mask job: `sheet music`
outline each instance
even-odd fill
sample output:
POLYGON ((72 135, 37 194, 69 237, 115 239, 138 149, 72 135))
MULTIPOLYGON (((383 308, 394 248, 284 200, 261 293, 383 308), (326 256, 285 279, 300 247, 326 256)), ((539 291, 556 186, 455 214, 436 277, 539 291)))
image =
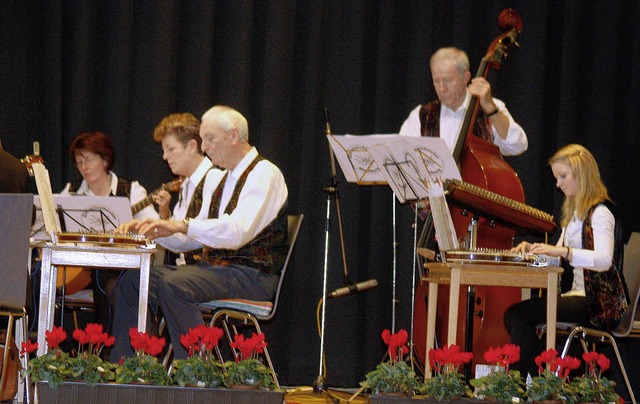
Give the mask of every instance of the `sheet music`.
POLYGON ((413 155, 417 158, 419 166, 427 173, 431 179, 438 179, 443 181, 447 179, 453 179, 462 180, 460 172, 456 163, 444 139, 437 137, 422 137, 402 136, 403 140, 411 145, 413 155))
MULTIPOLYGON (((54 194, 53 198, 54 210, 60 210, 64 223, 64 229, 68 232, 104 232, 113 230, 121 224, 131 220, 132 216, 131 208, 129 199, 125 197, 72 195, 54 194)), ((50 240, 49 236, 44 230, 44 220, 40 197, 36 195, 33 202, 36 207, 36 219, 32 227, 31 236, 34 240, 50 240)), ((56 213, 56 220, 61 217, 56 213)))
POLYGON ((60 231, 60 225, 56 217, 55 210, 55 205, 53 199, 49 174, 47 170, 42 163, 33 163, 32 166, 35 178, 42 209, 44 225, 47 233, 50 234, 54 232, 60 231))
POLYGON ((416 137, 396 136, 392 138, 388 138, 386 143, 373 145, 369 150, 371 155, 377 164, 386 180, 401 203, 408 201, 428 198, 428 183, 441 179, 460 178, 460 173, 443 139, 435 137, 416 137))
POLYGON ((396 149, 401 145, 403 150, 409 150, 409 143, 404 144, 400 143, 379 144, 371 148, 370 153, 381 169, 382 174, 398 199, 402 204, 408 200, 415 200, 422 199, 427 197, 427 188, 426 183, 429 179, 429 177, 420 172, 417 162, 414 158, 407 158, 404 152, 396 149))
POLYGON ((331 147, 347 181, 353 183, 357 183, 361 185, 383 185, 387 183, 387 180, 370 154, 370 148, 374 145, 387 142, 399 136, 395 134, 353 135, 348 134, 344 135, 327 135, 328 140, 331 147))

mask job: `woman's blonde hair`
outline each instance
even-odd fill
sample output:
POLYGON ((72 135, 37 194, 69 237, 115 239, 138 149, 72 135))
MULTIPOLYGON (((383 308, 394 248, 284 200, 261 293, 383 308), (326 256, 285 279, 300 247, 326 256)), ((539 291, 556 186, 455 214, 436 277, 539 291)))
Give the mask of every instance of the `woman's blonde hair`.
POLYGON ((574 212, 580 220, 584 220, 587 212, 589 208, 596 204, 609 199, 607 188, 602 182, 598 166, 592 154, 584 147, 578 144, 570 144, 558 150, 549 160, 549 165, 559 162, 567 163, 571 168, 572 173, 577 185, 577 191, 575 196, 566 196, 562 208, 561 226, 564 227, 569 223, 574 212))

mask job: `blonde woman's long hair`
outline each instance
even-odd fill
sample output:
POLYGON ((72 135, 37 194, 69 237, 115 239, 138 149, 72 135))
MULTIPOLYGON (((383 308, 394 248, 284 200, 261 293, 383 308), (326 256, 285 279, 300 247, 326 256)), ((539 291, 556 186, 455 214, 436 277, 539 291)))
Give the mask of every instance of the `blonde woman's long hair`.
POLYGON ((587 212, 593 205, 609 200, 608 192, 606 187, 602 182, 598 166, 592 154, 584 147, 578 144, 570 144, 558 150, 549 160, 549 165, 558 162, 563 162, 568 163, 571 168, 573 176, 577 184, 577 191, 575 196, 566 196, 562 208, 561 226, 566 227, 575 211, 577 216, 580 220, 584 220, 587 212))

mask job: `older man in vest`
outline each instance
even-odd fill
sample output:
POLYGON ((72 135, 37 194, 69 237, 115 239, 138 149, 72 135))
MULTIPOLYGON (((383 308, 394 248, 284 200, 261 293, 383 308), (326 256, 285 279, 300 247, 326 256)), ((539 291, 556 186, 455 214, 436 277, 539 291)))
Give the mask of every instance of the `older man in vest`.
POLYGON ((430 59, 430 67, 433 83, 438 99, 416 107, 402 125, 399 135, 414 136, 438 136, 444 139, 449 149, 453 150, 456 144, 463 120, 472 96, 477 96, 480 106, 473 128, 473 134, 498 146, 502 154, 508 156, 518 155, 527 150, 528 142, 525 132, 514 120, 502 101, 492 97, 490 83, 482 77, 471 78, 469 67, 469 60, 465 52, 453 47, 445 47, 435 52, 430 59))
MULTIPOLYGON (((194 219, 174 220, 149 220, 135 221, 122 226, 121 231, 135 230, 153 239, 180 233, 187 235, 184 247, 185 251, 203 247, 202 259, 195 264, 177 267, 166 265, 153 268, 150 275, 149 294, 149 309, 152 316, 160 310, 165 317, 176 358, 187 358, 187 352, 179 342, 179 337, 203 322, 198 303, 225 298, 242 298, 254 300, 271 300, 275 294, 280 270, 286 254, 286 230, 287 220, 285 212, 288 190, 282 173, 276 166, 258 154, 257 150, 249 144, 247 120, 237 111, 225 106, 215 106, 203 115, 200 130, 202 149, 209 157, 214 165, 224 169, 214 189, 208 209, 202 209, 194 219)), ((116 305, 114 333, 116 343, 110 359, 117 360, 122 356, 133 356, 133 351, 129 343, 128 331, 137 324, 139 275, 136 271, 129 271, 121 281, 116 305)))

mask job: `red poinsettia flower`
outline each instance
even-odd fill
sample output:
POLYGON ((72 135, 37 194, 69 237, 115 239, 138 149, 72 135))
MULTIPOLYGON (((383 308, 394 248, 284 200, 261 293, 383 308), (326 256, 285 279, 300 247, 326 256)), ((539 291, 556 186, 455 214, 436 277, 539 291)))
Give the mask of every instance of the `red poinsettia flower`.
POLYGON ((137 328, 132 327, 129 332, 130 341, 131 345, 136 352, 144 352, 144 351, 148 345, 150 337, 145 333, 139 332, 137 328))
POLYGON ((245 339, 244 335, 240 334, 236 334, 238 335, 234 335, 234 342, 230 344, 231 347, 240 350, 240 359, 246 359, 250 358, 253 353, 253 346, 250 342, 250 340, 245 339))
POLYGON ((47 343, 49 347, 54 349, 59 347, 60 343, 66 340, 67 334, 62 327, 53 326, 53 330, 45 332, 47 343))
POLYGON ((218 344, 220 339, 223 335, 223 330, 215 326, 211 327, 201 324, 194 328, 190 328, 187 334, 181 335, 180 338, 181 344, 187 348, 189 356, 192 356, 199 353, 201 354, 210 353, 218 344))
POLYGON ((183 346, 187 349, 189 356, 193 356, 195 353, 199 352, 199 338, 191 331, 186 334, 180 335, 180 341, 183 346))
POLYGON ((36 351, 38 347, 38 343, 36 341, 35 343, 30 340, 25 341, 27 342, 22 342, 21 345, 22 350, 21 348, 20 354, 22 355, 26 353, 27 355, 31 353, 36 351))
POLYGON ((115 336, 109 336, 104 342, 104 346, 108 347, 112 347, 115 343, 115 336))
POLYGON ((166 343, 164 337, 159 338, 154 336, 150 337, 147 333, 139 332, 135 327, 130 329, 129 334, 131 345, 138 354, 145 353, 152 356, 156 356, 162 352, 166 343))
MULTIPOLYGON (((202 339, 202 343, 207 351, 212 351, 218 344, 224 333, 222 329, 214 326, 212 327, 207 327, 206 326, 201 338, 202 339)), ((263 343, 264 341, 264 336, 262 333, 263 337, 263 343)))
POLYGON ((609 369, 610 365, 610 360, 606 356, 595 351, 583 353, 582 357, 585 362, 587 366, 587 374, 591 377, 595 378, 599 378, 601 373, 609 369), (599 366, 600 370, 597 370, 599 366))
POLYGON ((267 344, 265 340, 265 335, 262 333, 253 333, 250 339, 250 340, 254 347, 254 353, 260 354, 259 353, 264 353, 264 349, 267 345, 267 344))
POLYGON ((72 335, 75 340, 79 342, 78 343, 82 345, 90 343, 89 342, 89 336, 86 331, 78 329, 74 330, 72 335))
POLYGON ((91 335, 102 334, 103 332, 103 327, 101 324, 93 323, 88 323, 85 328, 85 330, 91 337, 91 335))
POLYGON ((242 360, 251 358, 253 356, 263 352, 267 344, 265 341, 265 337, 263 333, 258 333, 260 334, 253 333, 251 337, 247 340, 242 334, 238 334, 234 335, 234 342, 230 344, 231 347, 240 350, 240 357, 236 360, 242 360))
POLYGON ((543 352, 535 358, 535 362, 538 366, 539 373, 543 372, 545 368, 551 372, 556 374, 563 379, 567 379, 571 371, 578 368, 580 365, 579 359, 568 356, 564 358, 559 358, 557 350, 551 348, 543 352))
POLYGON ((589 352, 584 352, 582 356, 582 357, 585 362, 587 366, 587 371, 590 376, 595 376, 596 368, 596 363, 598 359, 599 355, 596 351, 593 351, 589 352))
POLYGON ((148 345, 144 352, 148 354, 149 355, 154 356, 154 357, 162 353, 166 343, 164 337, 159 338, 155 336, 151 336, 153 337, 150 337, 148 345))
POLYGON ((600 354, 596 362, 597 362, 598 366, 600 366, 601 371, 606 371, 610 366, 610 361, 605 355, 601 354, 600 354))
POLYGON ((102 332, 103 326, 99 324, 89 323, 85 328, 85 330, 75 329, 72 335, 75 340, 77 340, 80 346, 78 351, 82 352, 83 346, 87 344, 89 345, 89 351, 99 356, 102 346, 113 346, 115 342, 115 337, 111 336, 111 338, 106 332, 102 332))
POLYGON ((406 330, 402 329, 397 332, 398 333, 392 334, 388 329, 384 329, 382 333, 382 338, 385 343, 388 347, 388 351, 390 358, 392 362, 396 361, 398 358, 401 360, 403 354, 408 354, 409 350, 406 344, 408 340, 408 334, 406 330))
POLYGON ((454 344, 441 348, 435 348, 430 350, 428 354, 431 368, 441 374, 450 371, 457 372, 460 365, 470 362, 473 358, 473 354, 469 352, 462 352, 458 346, 454 344))
POLYGON ((484 359, 488 362, 500 366, 504 367, 508 374, 509 369, 509 365, 518 362, 520 359, 520 347, 516 345, 512 344, 507 344, 497 348, 490 347, 484 354, 484 359))
POLYGON ((581 363, 579 359, 569 356, 565 356, 565 358, 561 358, 557 359, 558 364, 560 369, 558 376, 563 379, 568 380, 571 371, 579 368, 581 363))
POLYGON ((592 352, 584 352, 582 356, 585 361, 589 363, 593 363, 593 362, 597 361, 598 357, 599 357, 599 353, 595 351, 590 351, 592 352))

